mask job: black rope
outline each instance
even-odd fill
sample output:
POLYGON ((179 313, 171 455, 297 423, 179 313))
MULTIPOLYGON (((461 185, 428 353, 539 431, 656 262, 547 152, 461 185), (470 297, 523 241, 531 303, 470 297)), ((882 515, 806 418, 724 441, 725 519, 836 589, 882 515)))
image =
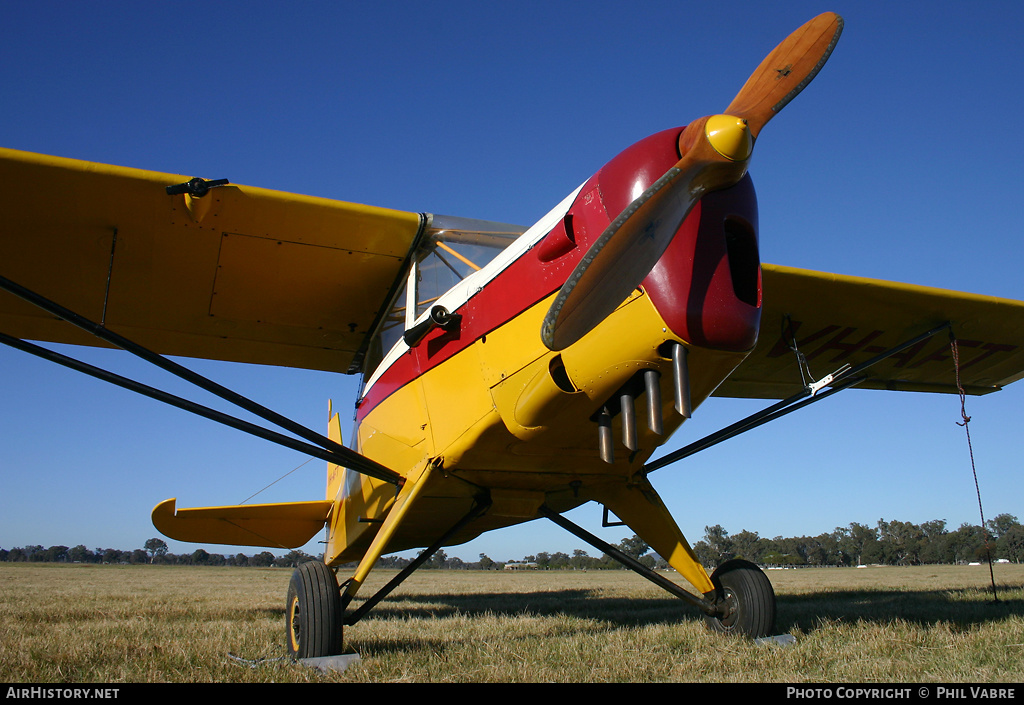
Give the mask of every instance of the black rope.
POLYGON ((961 414, 963 421, 956 424, 962 426, 965 430, 978 503, 981 525, 985 540, 985 549, 990 572, 990 576, 994 601, 999 602, 994 576, 991 545, 990 535, 985 522, 983 508, 969 428, 970 417, 966 414, 965 397, 965 391, 961 383, 959 358, 957 341, 951 330, 950 335, 951 349, 955 372, 956 382, 961 404, 961 414))

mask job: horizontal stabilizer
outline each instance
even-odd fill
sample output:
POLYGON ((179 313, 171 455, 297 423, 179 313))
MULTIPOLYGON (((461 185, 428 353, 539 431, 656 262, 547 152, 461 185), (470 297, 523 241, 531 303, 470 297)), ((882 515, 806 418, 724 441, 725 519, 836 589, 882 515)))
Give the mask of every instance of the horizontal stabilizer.
POLYGON ((176 509, 176 499, 172 498, 157 505, 152 511, 152 520, 155 527, 168 538, 185 542, 254 546, 277 548, 297 548, 304 545, 324 527, 333 504, 327 500, 303 502, 176 509))

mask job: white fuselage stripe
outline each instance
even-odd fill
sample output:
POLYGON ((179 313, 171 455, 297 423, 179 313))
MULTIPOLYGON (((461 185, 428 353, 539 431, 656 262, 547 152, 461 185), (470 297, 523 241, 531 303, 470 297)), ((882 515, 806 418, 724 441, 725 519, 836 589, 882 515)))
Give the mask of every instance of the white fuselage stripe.
MULTIPOLYGON (((584 184, 581 185, 485 266, 465 278, 440 297, 435 303, 443 306, 452 313, 461 307, 510 265, 528 251, 542 238, 565 216, 584 184)), ((403 339, 399 340, 384 358, 365 385, 363 391, 364 395, 382 374, 398 359, 410 349, 403 339)), ((423 312, 417 320, 424 318, 429 312, 423 312)))

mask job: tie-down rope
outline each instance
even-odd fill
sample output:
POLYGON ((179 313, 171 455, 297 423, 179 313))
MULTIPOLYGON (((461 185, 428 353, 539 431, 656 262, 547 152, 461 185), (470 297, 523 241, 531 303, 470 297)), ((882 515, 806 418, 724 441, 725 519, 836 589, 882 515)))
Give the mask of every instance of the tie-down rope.
POLYGON ((985 539, 985 547, 990 573, 994 601, 999 602, 998 598, 992 563, 992 555, 990 535, 985 523, 981 497, 969 428, 970 417, 966 414, 965 397, 965 391, 961 383, 959 358, 957 341, 954 335, 950 331, 950 341, 957 387, 961 404, 961 414, 963 422, 956 422, 965 429, 972 470, 977 496, 982 529, 985 539))

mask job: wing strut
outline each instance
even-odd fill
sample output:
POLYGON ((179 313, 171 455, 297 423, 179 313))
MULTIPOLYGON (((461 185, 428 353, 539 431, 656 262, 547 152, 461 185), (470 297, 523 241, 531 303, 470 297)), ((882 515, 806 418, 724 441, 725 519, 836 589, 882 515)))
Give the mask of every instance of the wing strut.
MULTIPOLYGON (((424 563, 428 560, 454 536, 468 524, 485 513, 491 507, 491 500, 486 494, 475 498, 474 504, 468 512, 442 536, 430 546, 422 550, 412 562, 402 570, 372 596, 366 599, 360 607, 355 609, 344 618, 344 626, 351 626, 358 622, 368 612, 424 563)), ((341 585, 343 605, 347 607, 352 601, 352 594, 347 591, 347 585, 341 585)))
POLYGON ((816 383, 807 384, 802 391, 767 408, 643 466, 640 472, 646 474, 676 462, 728 439, 855 385, 867 379, 867 375, 862 374, 865 370, 887 358, 937 334, 951 329, 951 324, 947 322, 877 355, 870 359, 852 368, 848 366, 816 383), (818 393, 825 384, 831 385, 830 389, 824 392, 818 393))
POLYGON ((233 427, 395 485, 401 485, 404 479, 392 470, 273 411, 121 336, 0 275, 0 288, 9 292, 125 351, 129 352, 199 387, 315 444, 302 443, 288 437, 122 377, 5 334, 0 334, 0 342, 128 389, 233 427))
POLYGON ((582 540, 597 548, 635 572, 661 587, 673 595, 680 598, 697 607, 707 614, 711 615, 716 614, 716 607, 714 603, 707 599, 693 594, 644 565, 632 557, 587 531, 544 505, 539 510, 540 515, 549 519, 582 540))

